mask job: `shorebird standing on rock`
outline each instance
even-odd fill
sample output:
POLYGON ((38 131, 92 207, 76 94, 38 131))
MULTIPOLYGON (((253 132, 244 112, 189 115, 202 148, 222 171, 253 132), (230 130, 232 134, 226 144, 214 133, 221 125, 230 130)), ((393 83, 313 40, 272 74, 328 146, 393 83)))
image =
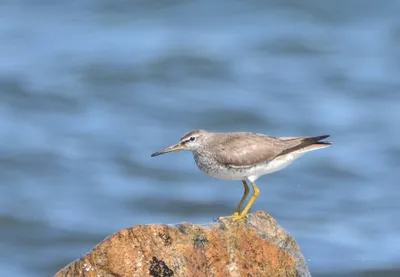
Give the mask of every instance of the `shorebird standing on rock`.
POLYGON ((244 187, 244 193, 240 202, 236 210, 232 216, 234 220, 246 218, 249 211, 259 194, 259 190, 255 182, 259 177, 283 169, 293 161, 307 152, 332 146, 332 142, 326 142, 320 141, 330 136, 326 135, 311 137, 277 137, 255 133, 242 132, 220 133, 210 132, 203 130, 194 130, 187 133, 181 138, 179 142, 161 151, 153 153, 152 157, 178 150, 187 150, 192 152, 197 167, 208 175, 219 179, 232 180, 241 180, 244 187), (253 188, 253 195, 246 206, 242 211, 242 206, 249 192, 249 187, 246 180, 250 182, 253 188))

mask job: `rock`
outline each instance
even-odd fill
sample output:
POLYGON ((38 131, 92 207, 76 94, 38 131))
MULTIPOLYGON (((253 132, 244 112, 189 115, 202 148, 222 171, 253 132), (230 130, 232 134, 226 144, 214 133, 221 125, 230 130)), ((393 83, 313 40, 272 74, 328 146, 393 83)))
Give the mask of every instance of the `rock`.
POLYGON ((183 223, 176 225, 140 225, 125 229, 107 238, 99 244, 89 253, 68 265, 57 273, 55 277, 88 276, 138 277, 151 276, 164 277, 175 276, 179 277, 240 276, 252 277, 261 276, 291 276, 296 277, 311 276, 304 259, 294 239, 269 215, 263 212, 256 212, 249 215, 248 219, 234 222, 229 217, 221 219, 209 225, 196 225, 189 223, 183 223))

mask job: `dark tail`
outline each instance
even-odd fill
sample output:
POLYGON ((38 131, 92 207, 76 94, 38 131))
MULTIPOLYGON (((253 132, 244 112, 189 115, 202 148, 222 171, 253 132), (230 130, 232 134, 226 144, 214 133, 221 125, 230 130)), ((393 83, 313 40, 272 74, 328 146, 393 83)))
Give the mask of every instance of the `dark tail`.
POLYGON ((327 144, 331 145, 333 143, 331 142, 322 142, 320 141, 326 138, 330 137, 330 135, 323 135, 321 136, 311 137, 303 139, 302 144, 303 142, 305 143, 309 143, 309 145, 314 144, 327 144))
POLYGON ((330 137, 330 135, 321 135, 321 136, 302 138, 304 139, 296 139, 299 140, 299 144, 295 146, 285 150, 281 153, 278 155, 284 155, 298 150, 308 148, 312 148, 308 150, 310 150, 327 147, 328 146, 332 145, 332 142, 326 142, 320 141, 326 138, 330 137))

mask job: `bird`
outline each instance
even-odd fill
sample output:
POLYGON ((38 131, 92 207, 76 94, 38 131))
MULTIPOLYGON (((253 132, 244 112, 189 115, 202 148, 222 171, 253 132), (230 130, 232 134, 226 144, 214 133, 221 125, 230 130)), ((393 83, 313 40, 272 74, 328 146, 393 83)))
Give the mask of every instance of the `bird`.
POLYGON ((321 141, 331 136, 325 135, 310 137, 278 137, 265 134, 250 132, 230 132, 226 133, 209 131, 200 129, 196 129, 186 133, 180 138, 179 142, 168 147, 163 150, 150 154, 153 157, 180 150, 191 151, 195 162, 198 168, 207 175, 217 179, 242 181, 244 189, 244 193, 235 211, 231 216, 234 221, 247 218, 250 209, 259 195, 260 191, 255 182, 260 177, 283 169, 305 153, 311 151, 325 148, 331 146, 333 142, 327 141, 321 141), (253 193, 246 206, 242 209, 244 203, 249 193, 249 186, 247 180, 252 185, 253 193))

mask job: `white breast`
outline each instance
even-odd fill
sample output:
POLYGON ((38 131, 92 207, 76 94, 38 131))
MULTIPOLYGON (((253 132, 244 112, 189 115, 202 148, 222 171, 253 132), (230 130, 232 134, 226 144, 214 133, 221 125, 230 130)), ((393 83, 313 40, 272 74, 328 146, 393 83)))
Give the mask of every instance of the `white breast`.
POLYGON ((302 153, 297 153, 295 154, 288 154, 277 158, 272 161, 268 162, 261 163, 257 165, 250 168, 231 168, 214 164, 210 167, 198 167, 202 170, 207 174, 211 176, 219 179, 232 180, 244 180, 248 179, 250 182, 254 182, 256 180, 261 176, 275 172, 284 168, 290 164, 295 159, 302 155, 302 153))

